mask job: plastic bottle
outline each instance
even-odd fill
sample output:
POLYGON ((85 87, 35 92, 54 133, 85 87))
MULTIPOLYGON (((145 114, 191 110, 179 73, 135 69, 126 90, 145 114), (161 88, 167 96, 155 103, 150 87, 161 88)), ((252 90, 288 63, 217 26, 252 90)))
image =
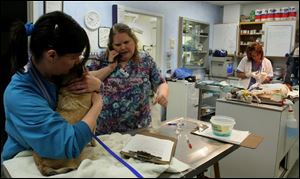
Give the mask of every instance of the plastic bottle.
POLYGON ((228 64, 227 67, 226 71, 227 69, 227 76, 232 76, 233 74, 233 64, 228 64))
POLYGON ((297 120, 295 118, 293 109, 292 105, 293 103, 289 100, 284 100, 286 101, 285 103, 289 105, 288 116, 286 126, 287 124, 287 136, 290 138, 297 137, 299 134, 299 129, 297 124, 297 120))

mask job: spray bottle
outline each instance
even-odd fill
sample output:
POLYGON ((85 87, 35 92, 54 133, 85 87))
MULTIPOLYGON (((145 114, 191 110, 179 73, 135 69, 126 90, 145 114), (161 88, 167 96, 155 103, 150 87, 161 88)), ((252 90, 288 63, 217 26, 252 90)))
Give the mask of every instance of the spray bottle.
POLYGON ((285 99, 284 102, 284 104, 288 104, 289 108, 288 110, 287 127, 287 136, 290 137, 288 138, 297 137, 299 133, 299 129, 297 124, 297 120, 295 118, 293 108, 293 102, 289 100, 285 99))

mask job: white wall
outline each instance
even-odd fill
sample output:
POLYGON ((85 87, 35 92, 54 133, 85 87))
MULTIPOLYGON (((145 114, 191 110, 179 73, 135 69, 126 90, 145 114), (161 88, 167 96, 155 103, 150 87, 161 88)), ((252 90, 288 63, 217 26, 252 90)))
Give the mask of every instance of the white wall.
POLYGON ((231 5, 226 5, 224 6, 223 21, 224 24, 229 23, 239 23, 240 19, 240 13, 241 15, 240 9, 241 11, 241 5, 239 4, 235 4, 231 5))
MULTIPOLYGON (((111 27, 112 23, 112 5, 116 4, 136 9, 144 10, 150 12, 158 13, 163 15, 163 28, 164 30, 163 35, 164 39, 162 39, 164 52, 163 52, 163 61, 166 56, 166 52, 171 51, 172 54, 171 59, 172 64, 171 65, 173 70, 177 68, 178 32, 178 28, 179 16, 183 16, 192 19, 208 23, 210 24, 210 34, 212 34, 212 25, 216 23, 222 23, 222 7, 202 2, 192 1, 126 1, 64 1, 64 12, 70 15, 76 20, 84 27, 84 17, 85 13, 89 10, 96 10, 102 14, 101 22, 101 26, 106 26, 111 27), (169 46, 169 39, 175 39, 175 49, 171 50, 169 46)), ((92 49, 97 49, 97 46, 95 45, 96 41, 92 40, 92 49)), ((212 38, 210 38, 210 49, 212 46, 212 38)), ((97 32, 90 32, 90 35, 92 36, 97 32)))
MULTIPOLYGON (((299 26, 299 1, 278 1, 266 3, 240 4, 227 5, 223 7, 205 3, 206 2, 186 1, 110 1, 64 1, 64 12, 72 16, 80 24, 85 28, 84 21, 84 15, 89 10, 95 10, 102 14, 101 22, 101 26, 106 26, 111 27, 112 21, 112 5, 117 4, 132 8, 148 11, 164 15, 163 25, 164 31, 163 48, 164 46, 163 58, 166 58, 166 52, 171 53, 171 66, 173 70, 177 68, 178 38, 178 26, 179 16, 182 16, 200 21, 210 23, 210 43, 209 47, 212 48, 212 24, 227 23, 235 21, 240 18, 240 14, 249 15, 250 11, 259 8, 268 8, 287 7, 294 6, 297 11, 297 29, 299 26), (170 50, 169 44, 169 39, 174 39, 175 43, 175 48, 170 50)), ((38 17, 43 14, 43 1, 34 1, 34 6, 35 10, 34 14, 34 21, 38 17)), ((92 49, 98 49, 96 38, 92 38, 91 41, 92 49)), ((91 36, 95 35, 97 32, 90 31, 89 34, 91 36)), ((280 64, 286 61, 281 59, 279 62, 280 64)))

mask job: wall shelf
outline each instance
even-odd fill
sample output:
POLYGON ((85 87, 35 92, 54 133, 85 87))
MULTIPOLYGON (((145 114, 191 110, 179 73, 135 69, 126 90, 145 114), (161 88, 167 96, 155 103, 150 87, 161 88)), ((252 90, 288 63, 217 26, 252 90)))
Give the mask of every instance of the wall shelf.
POLYGON ((239 41, 238 55, 240 55, 240 56, 244 54, 248 45, 252 42, 259 42, 263 45, 262 39, 264 34, 263 27, 264 22, 241 22, 239 25, 239 41))

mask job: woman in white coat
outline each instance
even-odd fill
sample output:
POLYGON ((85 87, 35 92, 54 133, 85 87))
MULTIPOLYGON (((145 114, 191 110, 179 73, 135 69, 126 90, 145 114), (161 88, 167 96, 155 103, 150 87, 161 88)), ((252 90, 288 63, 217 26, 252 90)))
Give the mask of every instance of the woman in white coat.
POLYGON ((237 76, 242 79, 242 82, 245 89, 247 89, 252 85, 256 83, 268 83, 272 80, 273 74, 273 68, 271 63, 270 60, 264 57, 263 50, 262 46, 259 43, 255 42, 253 43, 252 43, 247 47, 246 52, 247 56, 244 57, 240 62, 237 68, 237 76))

